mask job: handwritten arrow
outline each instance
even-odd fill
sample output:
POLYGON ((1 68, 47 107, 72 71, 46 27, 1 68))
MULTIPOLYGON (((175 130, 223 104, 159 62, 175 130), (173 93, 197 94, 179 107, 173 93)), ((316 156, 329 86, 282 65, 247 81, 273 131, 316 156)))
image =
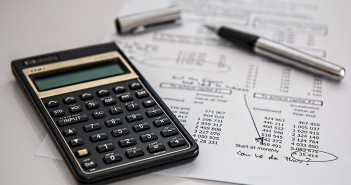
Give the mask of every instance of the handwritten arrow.
POLYGON ((263 141, 264 141, 264 137, 261 137, 261 136, 258 130, 254 119, 250 109, 247 102, 246 98, 246 94, 244 94, 244 98, 245 104, 249 112, 253 123, 255 127, 256 131, 258 135, 258 138, 254 138, 256 139, 254 140, 262 145, 264 144, 263 141))

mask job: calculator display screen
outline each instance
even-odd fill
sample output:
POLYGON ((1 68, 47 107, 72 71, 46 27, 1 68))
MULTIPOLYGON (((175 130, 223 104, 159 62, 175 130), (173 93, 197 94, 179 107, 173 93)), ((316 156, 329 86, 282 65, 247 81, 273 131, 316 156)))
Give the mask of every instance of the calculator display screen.
POLYGON ((116 76, 129 72, 124 68, 116 61, 112 62, 102 62, 102 64, 92 66, 88 66, 66 71, 56 72, 58 73, 42 76, 35 78, 34 76, 33 80, 36 86, 39 91, 43 91, 71 85, 95 80, 109 77, 116 76))

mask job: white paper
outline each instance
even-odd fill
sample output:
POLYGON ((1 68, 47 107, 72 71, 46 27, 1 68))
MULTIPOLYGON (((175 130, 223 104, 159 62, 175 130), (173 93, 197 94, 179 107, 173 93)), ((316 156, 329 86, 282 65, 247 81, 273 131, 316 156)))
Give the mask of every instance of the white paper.
MULTIPOLYGON (((341 19, 343 14, 347 15, 350 3, 346 1, 263 1, 259 0, 235 1, 220 0, 216 1, 175 1, 182 9, 182 26, 136 35, 119 37, 113 32, 106 36, 107 40, 115 40, 123 49, 198 143, 201 152, 194 162, 159 172, 162 174, 246 184, 350 184, 351 160, 349 141, 351 115, 348 110, 351 102, 349 95, 351 91, 349 73, 342 82, 338 83, 272 62, 232 46, 203 27, 204 22, 221 24, 233 27, 267 37, 335 62, 349 70, 347 48, 351 48, 350 42, 344 42, 351 30, 350 23, 341 19)), ((141 8, 150 9, 154 6, 138 6, 139 1, 130 1, 125 8, 125 12, 134 11, 141 8)))

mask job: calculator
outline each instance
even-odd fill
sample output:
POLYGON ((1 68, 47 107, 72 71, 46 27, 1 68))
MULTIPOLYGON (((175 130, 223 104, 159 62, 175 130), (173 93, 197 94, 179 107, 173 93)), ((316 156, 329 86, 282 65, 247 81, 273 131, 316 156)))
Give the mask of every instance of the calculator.
POLYGON ((190 161, 199 154, 198 146, 194 140, 141 74, 118 47, 115 43, 107 43, 98 45, 52 53, 16 60, 11 63, 13 75, 25 92, 43 121, 54 142, 76 178, 83 182, 93 182, 112 177, 119 177, 139 171, 147 171, 146 169, 190 161))

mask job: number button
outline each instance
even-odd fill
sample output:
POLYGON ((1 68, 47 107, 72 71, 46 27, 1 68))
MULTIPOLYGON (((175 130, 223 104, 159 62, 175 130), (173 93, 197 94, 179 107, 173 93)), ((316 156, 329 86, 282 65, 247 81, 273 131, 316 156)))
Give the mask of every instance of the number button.
POLYGON ((80 146, 84 144, 81 138, 75 138, 77 139, 73 139, 69 141, 70 146, 73 147, 80 146))
POLYGON ((144 108, 145 107, 150 107, 155 105, 156 104, 154 100, 150 99, 151 100, 147 100, 143 101, 144 108))
POLYGON ((110 151, 115 149, 114 145, 111 143, 106 143, 108 144, 98 145, 97 147, 97 151, 100 153, 107 152, 105 151, 110 151))
POLYGON ((117 137, 129 134, 129 132, 127 128, 122 128, 120 129, 114 130, 112 131, 112 135, 115 137, 117 137))
POLYGON ((127 91, 126 90, 126 88, 122 86, 118 86, 114 88, 113 89, 116 94, 119 93, 127 91))
POLYGON ((137 103, 131 103, 126 105, 126 109, 129 111, 138 110, 140 108, 137 103))
POLYGON ((92 113, 93 118, 96 119, 102 118, 106 116, 107 115, 103 112, 105 111, 96 111, 92 113))
POLYGON ((104 89, 100 90, 96 92, 98 96, 101 96, 99 97, 110 95, 110 92, 108 91, 109 90, 104 89))
POLYGON ((99 104, 95 101, 90 102, 86 103, 87 110, 88 109, 94 109, 99 107, 99 104))
POLYGON ((93 124, 89 124, 84 126, 84 130, 87 132, 89 132, 101 129, 101 127, 99 123, 95 123, 93 124))
POLYGON ((91 93, 85 93, 80 95, 81 100, 88 100, 93 98, 93 94, 91 93))
POLYGON ((176 135, 178 134, 178 130, 175 128, 169 128, 167 129, 163 129, 161 132, 161 133, 163 137, 167 137, 171 136, 176 135))
POLYGON ((50 108, 55 107, 59 105, 59 102, 56 100, 51 100, 46 102, 46 107, 50 108))
POLYGON ((65 104, 74 103, 77 101, 74 97, 67 97, 63 99, 63 100, 65 104))
POLYGON ((129 85, 130 89, 134 90, 137 89, 141 88, 141 84, 136 82, 134 83, 133 83, 129 85))
POLYGON ((103 103, 105 106, 110 105, 116 104, 116 100, 113 98, 107 98, 103 100, 103 103))
POLYGON ((51 113, 53 117, 57 117, 60 116, 65 115, 65 111, 64 113, 63 109, 58 109, 51 112, 51 113))
POLYGON ((184 139, 182 138, 176 138, 178 139, 173 139, 169 141, 169 145, 173 148, 182 146, 186 145, 186 143, 184 139))
POLYGON ((108 120, 105 121, 105 125, 108 127, 114 126, 122 124, 122 120, 121 122, 120 118, 116 118, 108 120))
POLYGON ((156 143, 158 144, 151 145, 147 147, 147 148, 150 153, 154 153, 166 150, 165 146, 161 143, 156 143))
POLYGON ((157 135, 154 133, 147 133, 149 134, 145 134, 140 136, 140 140, 143 142, 146 142, 156 140, 158 139, 157 135))
POLYGON ((70 136, 76 135, 77 133, 76 129, 74 128, 69 128, 71 129, 66 129, 63 131, 63 135, 67 137, 70 136))
POLYGON ((135 94, 137 98, 143 98, 148 96, 148 93, 144 90, 140 90, 142 91, 137 91, 135 94))
POLYGON ((100 141, 108 139, 108 135, 107 137, 106 133, 98 133, 100 134, 91 135, 90 138, 91 141, 94 142, 100 141))
POLYGON ((128 122, 133 122, 138 120, 142 120, 143 118, 141 114, 139 113, 135 114, 132 114, 127 116, 126 119, 128 122))
POLYGON ((75 106, 70 106, 69 109, 70 112, 73 113, 81 112, 82 110, 81 106, 77 105, 73 105, 75 106))
POLYGON ((120 147, 125 148, 123 147, 131 146, 137 144, 137 143, 134 138, 129 138, 121 140, 118 142, 118 143, 120 147))
POLYGON ((160 109, 153 109, 155 110, 150 110, 146 112, 146 114, 148 117, 152 117, 160 115, 164 114, 162 113, 164 112, 160 109))
POLYGON ((113 155, 105 156, 103 160, 104 160, 105 164, 109 164, 117 162, 122 161, 122 157, 118 154, 111 154, 113 155))
POLYGON ((140 123, 142 124, 138 124, 133 126, 133 130, 136 132, 138 132, 150 129, 151 127, 147 124, 149 123, 140 123))
POLYGON ((141 156, 145 155, 144 154, 144 153, 141 148, 133 148, 135 149, 131 149, 126 151, 126 155, 129 159, 141 156))

